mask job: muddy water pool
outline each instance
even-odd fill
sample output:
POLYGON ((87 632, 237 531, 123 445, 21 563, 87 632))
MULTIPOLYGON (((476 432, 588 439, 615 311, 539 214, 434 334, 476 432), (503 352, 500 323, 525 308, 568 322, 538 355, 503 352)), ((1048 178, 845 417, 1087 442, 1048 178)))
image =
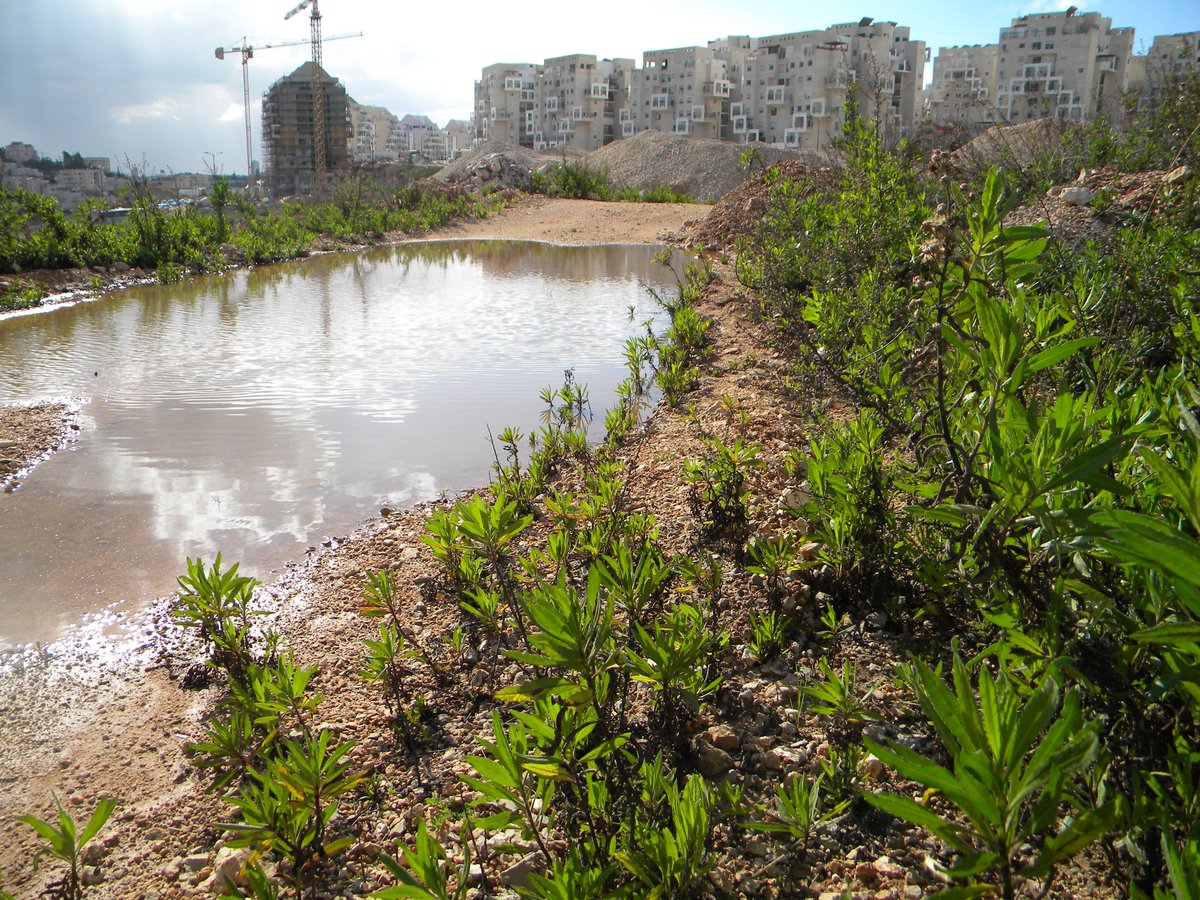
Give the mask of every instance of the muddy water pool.
POLYGON ((599 424, 624 376, 623 343, 648 318, 661 315, 647 289, 667 290, 676 277, 646 246, 556 247, 541 244, 467 241, 416 244, 339 254, 164 286, 139 287, 98 301, 0 322, 0 402, 70 397, 83 400, 79 435, 68 449, 41 463, 14 493, 0 497, 0 648, 57 638, 117 606, 128 610, 171 591, 186 558, 218 553, 260 578, 329 537, 343 535, 379 510, 486 483, 492 456, 487 434, 511 425, 528 433, 538 425, 540 389, 561 384, 565 368, 588 387, 599 424))

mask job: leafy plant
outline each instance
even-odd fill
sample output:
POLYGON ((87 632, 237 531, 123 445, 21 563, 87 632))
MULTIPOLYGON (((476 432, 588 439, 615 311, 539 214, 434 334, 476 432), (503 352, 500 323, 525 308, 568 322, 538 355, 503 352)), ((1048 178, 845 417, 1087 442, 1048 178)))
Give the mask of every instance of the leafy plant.
POLYGON ((59 881, 49 887, 48 892, 54 896, 75 900, 83 896, 83 885, 81 879, 81 859, 84 848, 96 835, 105 824, 116 807, 116 800, 104 797, 97 805, 82 830, 55 795, 54 799, 57 811, 57 825, 40 819, 32 815, 17 816, 15 820, 32 828, 45 842, 36 854, 35 860, 47 855, 54 857, 67 865, 67 870, 59 881))
POLYGON ((702 702, 717 691, 722 678, 707 678, 706 671, 714 650, 725 643, 727 636, 710 634, 700 613, 695 607, 681 603, 672 610, 670 615, 655 622, 649 631, 636 622, 634 626, 637 647, 628 651, 627 656, 633 679, 651 685, 655 693, 655 705, 660 718, 662 735, 677 740, 688 732, 688 717, 696 717, 702 702))
POLYGON ((747 553, 753 562, 745 567, 749 574, 760 576, 764 581, 769 604, 774 611, 780 608, 785 591, 788 577, 800 568, 798 557, 799 550, 794 539, 789 534, 755 538, 747 544, 747 553))
POLYGON ((1052 878, 1055 867, 1101 836, 1114 822, 1113 804, 1078 811, 1059 827, 1061 805, 1069 798, 1070 779, 1092 765, 1098 753, 1098 723, 1084 721, 1077 689, 1063 695, 1057 674, 1048 672, 1025 698, 1003 666, 994 677, 980 671, 977 696, 964 663, 956 651, 953 662, 953 691, 924 663, 914 660, 909 683, 951 757, 952 769, 938 764, 901 745, 884 746, 868 739, 867 748, 899 773, 942 794, 966 819, 944 816, 904 795, 864 792, 865 799, 882 810, 931 831, 958 852, 958 860, 946 871, 952 878, 978 881, 980 891, 998 889, 1007 900, 1014 897, 1022 880, 1052 878))
POLYGON ((753 830, 786 834, 800 845, 801 853, 805 852, 814 831, 831 822, 849 807, 849 800, 833 804, 831 808, 823 809, 821 787, 824 776, 795 775, 777 787, 773 808, 766 812, 766 818, 753 821, 748 825, 753 830))
POLYGON ((381 858, 390 874, 398 880, 397 885, 373 892, 368 896, 377 900, 465 900, 470 890, 470 882, 467 876, 471 867, 471 854, 469 841, 461 841, 464 856, 461 864, 457 865, 450 861, 444 848, 429 834, 425 819, 420 819, 413 849, 404 849, 405 866, 385 854, 381 858))
POLYGON ((714 437, 709 440, 710 452, 699 460, 690 460, 685 463, 684 478, 691 485, 693 510, 698 517, 703 519, 706 530, 711 534, 730 537, 740 548, 748 528, 748 508, 749 492, 747 482, 750 470, 763 465, 759 444, 737 438, 729 445, 714 437))
POLYGON ((177 578, 180 589, 171 610, 172 618, 177 625, 197 631, 209 648, 211 664, 225 669, 233 680, 239 680, 256 658, 251 630, 252 616, 262 615, 251 606, 253 590, 260 583, 252 578, 238 575, 238 563, 222 571, 220 553, 211 566, 207 569, 200 558, 187 560, 187 573, 177 578))
POLYGON ((330 746, 331 732, 323 729, 315 735, 298 741, 289 738, 283 742, 280 755, 270 761, 265 769, 250 771, 251 780, 240 793, 225 799, 241 812, 241 821, 226 825, 239 835, 228 843, 233 847, 243 846, 278 852, 288 859, 300 894, 305 886, 314 882, 316 861, 336 853, 353 843, 351 836, 326 841, 326 830, 338 807, 337 798, 354 789, 363 776, 349 773, 350 761, 345 758, 353 743, 330 746))
POLYGON ((877 718, 868 708, 857 692, 857 671, 854 662, 849 659, 844 660, 841 676, 833 669, 826 658, 819 660, 819 667, 824 679, 800 686, 802 692, 815 702, 811 709, 819 714, 834 717, 847 724, 860 723, 877 718))
POLYGON ((667 795, 671 817, 671 827, 637 829, 625 848, 614 853, 618 862, 647 890, 650 897, 672 897, 685 896, 713 865, 706 848, 710 829, 711 796, 702 777, 690 776, 681 791, 669 784, 667 795))
POLYGON ((782 616, 774 610, 769 610, 759 614, 751 612, 749 621, 751 629, 749 648, 755 661, 761 663, 770 661, 781 654, 785 644, 785 632, 786 624, 782 616))

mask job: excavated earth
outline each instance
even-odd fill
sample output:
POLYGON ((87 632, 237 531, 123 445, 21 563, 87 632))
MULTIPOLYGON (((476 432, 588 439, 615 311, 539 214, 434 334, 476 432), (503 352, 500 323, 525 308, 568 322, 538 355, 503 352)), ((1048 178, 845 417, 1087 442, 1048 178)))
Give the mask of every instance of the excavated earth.
MULTIPOLYGON (((765 805, 790 774, 814 771, 831 750, 827 722, 798 703, 799 686, 818 676, 817 660, 855 661, 866 705, 877 718, 865 730, 935 755, 937 741, 894 677, 907 652, 949 640, 926 626, 891 622, 883 610, 847 609, 834 638, 818 638, 817 616, 836 585, 831 571, 808 568, 786 603, 801 624, 794 642, 772 664, 755 665, 747 649, 749 614, 765 604, 763 588, 746 574, 730 547, 705 539, 683 475, 683 461, 702 456, 707 436, 758 442, 765 465, 754 470, 750 486, 752 526, 761 533, 803 529, 793 514, 797 486, 782 462, 791 451, 808 446, 801 412, 815 403, 837 410, 837 403, 799 391, 788 375, 788 360, 727 266, 719 262, 698 310, 713 323, 701 381, 678 410, 660 406, 621 450, 624 509, 654 514, 667 553, 716 553, 724 568, 719 617, 731 636, 719 695, 700 721, 686 763, 743 787, 745 802, 765 805)), ((452 598, 438 592, 438 566, 421 537, 434 502, 383 515, 277 575, 265 574, 257 597, 299 664, 318 667, 312 687, 323 695, 317 718, 344 740, 354 739, 353 761, 376 776, 376 796, 347 798, 332 826, 358 842, 331 866, 322 896, 353 897, 388 883, 377 860, 379 852, 399 855, 423 817, 438 827, 437 806, 458 810, 473 794, 460 779, 479 736, 490 734, 494 688, 518 678, 516 663, 490 667, 490 653, 453 650, 447 636, 466 619, 452 598), (403 623, 444 674, 440 681, 423 661, 411 661, 405 687, 426 698, 425 739, 415 762, 397 748, 379 689, 360 678, 364 639, 377 634, 377 624, 358 613, 365 573, 387 567, 394 573, 403 599, 403 623)), ((182 685, 200 650, 169 623, 165 600, 125 627, 117 660, 69 646, 34 649, 7 659, 0 689, 0 811, 50 816, 56 794, 79 818, 105 796, 118 798, 118 809, 88 856, 89 896, 131 898, 213 897, 213 868, 236 856, 224 847, 232 812, 186 752, 222 698, 219 685, 187 690, 182 685)), ((951 858, 941 843, 861 804, 803 852, 783 840, 720 824, 711 841, 715 864, 700 893, 715 897, 796 897, 919 898, 943 888, 932 863, 951 858)), ((609 242, 678 240, 702 227, 706 208, 542 201, 510 209, 497 217, 448 229, 442 236, 609 242)), ((0 885, 20 898, 34 898, 59 872, 51 862, 35 870, 31 829, 9 822, 0 826, 0 885)), ((1108 863, 1098 851, 1082 855, 1061 871, 1049 897, 1117 897, 1108 863)), ((491 847, 475 896, 513 896, 511 886, 536 860, 528 846, 505 854, 480 836, 480 847, 491 847)), ((868 782, 919 794, 879 765, 862 770, 868 782)), ((547 524, 541 514, 514 550, 523 552, 543 541, 547 524)), ((729 242, 739 225, 726 223, 697 242, 706 247, 729 242)), ((578 487, 579 473, 566 472, 557 487, 578 487)), ((741 210, 753 196, 731 200, 741 210)))

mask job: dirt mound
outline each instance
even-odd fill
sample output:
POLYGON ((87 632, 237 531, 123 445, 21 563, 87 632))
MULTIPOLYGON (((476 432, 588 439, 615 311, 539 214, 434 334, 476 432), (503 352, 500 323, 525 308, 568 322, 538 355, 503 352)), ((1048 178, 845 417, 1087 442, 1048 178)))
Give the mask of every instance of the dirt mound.
POLYGON ((738 237, 752 232, 767 209, 773 184, 780 178, 808 183, 811 193, 824 190, 832 186, 840 175, 840 169, 833 165, 813 165, 795 160, 781 162, 755 175, 727 192, 704 219, 684 229, 681 237, 686 246, 715 251, 728 249, 738 237))
POLYGON ((486 187, 521 188, 527 185, 531 172, 542 171, 561 159, 561 155, 553 157, 540 154, 519 146, 492 140, 447 165, 432 176, 433 180, 469 190, 480 190, 486 187))
POLYGON ((991 127, 951 154, 951 161, 954 166, 969 174, 983 173, 993 166, 1003 166, 1017 169, 1028 167, 1045 154, 1054 152, 1060 145, 1068 125, 1065 121, 1055 118, 1045 118, 1014 125, 999 125, 991 127))
POLYGON ((1154 171, 1124 174, 1108 169, 1083 170, 1076 182, 1052 187, 1044 197, 1013 212, 1007 219, 1008 224, 1025 225, 1044 223, 1062 244, 1069 247, 1077 247, 1094 240, 1105 241, 1115 236, 1120 229, 1134 223, 1151 214, 1169 189, 1182 184, 1194 176, 1190 167, 1181 166, 1170 172, 1154 171))
MULTIPOLYGON (((664 186, 687 194, 703 202, 714 202, 747 180, 747 173, 741 162, 742 153, 748 146, 724 141, 677 137, 654 131, 644 131, 632 137, 612 143, 586 156, 588 165, 604 170, 615 187, 643 190, 664 186)), ((818 159, 820 155, 773 148, 762 144, 753 144, 763 165, 769 165, 785 161, 818 159)))

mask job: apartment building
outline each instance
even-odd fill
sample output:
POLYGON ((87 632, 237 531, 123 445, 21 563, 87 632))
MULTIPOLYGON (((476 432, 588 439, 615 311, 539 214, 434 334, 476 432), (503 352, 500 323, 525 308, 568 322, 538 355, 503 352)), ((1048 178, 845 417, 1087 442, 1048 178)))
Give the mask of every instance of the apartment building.
POLYGON ((399 118, 384 107, 359 104, 351 98, 349 102, 351 125, 350 152, 351 161, 357 166, 383 160, 395 160, 398 155, 391 139, 393 131, 399 124, 399 118))
MULTIPOLYGON (((264 95, 262 105, 263 154, 267 188, 276 196, 314 193, 315 137, 313 93, 313 63, 309 61, 273 84, 264 95)), ((325 177, 348 170, 350 161, 351 129, 350 101, 345 89, 337 79, 318 67, 317 75, 323 92, 324 118, 325 177)))
POLYGON ((534 64, 517 64, 497 63, 484 68, 481 79, 474 86, 475 106, 473 119, 475 140, 479 142, 495 140, 528 147, 533 147, 533 133, 530 129, 531 119, 529 115, 535 108, 535 83, 541 67, 534 64))
POLYGON ((615 137, 615 109, 626 102, 630 74, 634 68, 634 61, 629 59, 599 59, 590 53, 547 58, 538 70, 534 80, 533 106, 525 111, 525 132, 531 137, 533 149, 567 148, 588 152, 610 143, 615 137))
POLYGON ((14 141, 0 149, 5 161, 14 164, 18 164, 38 160, 38 155, 36 150, 32 145, 21 142, 14 141))
POLYGON ((941 47, 933 63, 933 75, 927 102, 928 115, 931 121, 944 125, 988 126, 998 121, 999 115, 996 102, 999 44, 941 47))
POLYGON ((729 111, 733 140, 763 142, 782 147, 819 149, 842 134, 847 100, 856 101, 862 114, 875 119, 888 137, 895 139, 905 134, 915 123, 927 52, 923 41, 911 41, 909 28, 865 18, 856 23, 838 24, 825 29, 756 38, 743 56, 729 111))
POLYGON ((478 140, 494 138, 538 149, 560 147, 589 151, 649 129, 676 135, 747 142, 761 141, 785 147, 822 147, 841 134, 845 102, 853 98, 889 135, 900 136, 915 124, 927 53, 924 42, 911 40, 909 28, 868 18, 820 30, 757 38, 737 34, 702 46, 645 51, 640 68, 630 59, 603 59, 585 53, 546 59, 542 64, 495 64, 484 69, 475 86, 475 133, 478 140))
POLYGON ((1132 100, 1126 107, 1132 112, 1143 114, 1153 110, 1163 99, 1165 90, 1171 82, 1196 72, 1200 72, 1200 32, 1189 32, 1155 37, 1146 55, 1132 57, 1128 72, 1128 88, 1132 100))
MULTIPOLYGON (((1010 25, 1000 30, 998 43, 980 46, 943 48, 935 61, 928 110, 930 120, 936 124, 986 125, 995 122, 1019 122, 1048 116, 1078 122, 1104 116, 1117 124, 1124 120, 1127 93, 1146 71, 1144 58, 1133 56, 1134 28, 1113 28, 1111 19, 1094 12, 1080 12, 1073 7, 1061 12, 1031 14, 1012 19, 1010 25)), ((1169 54, 1166 43, 1161 50, 1169 54)))
POLYGON ((727 133, 729 99, 733 88, 728 76, 729 61, 724 54, 710 46, 657 50, 644 53, 641 69, 632 70, 625 99, 617 108, 619 130, 614 132, 613 139, 629 137, 641 131, 650 130, 699 138, 722 139, 727 133))
POLYGON ((1127 81, 1127 72, 1134 45, 1134 28, 1112 28, 1112 20, 1094 12, 1080 13, 1073 7, 1063 12, 1031 14, 1012 20, 1011 25, 1000 32, 996 97, 998 112, 1003 120, 1013 122, 1052 116, 1076 122, 1101 116, 1117 121, 1121 119, 1127 81))

